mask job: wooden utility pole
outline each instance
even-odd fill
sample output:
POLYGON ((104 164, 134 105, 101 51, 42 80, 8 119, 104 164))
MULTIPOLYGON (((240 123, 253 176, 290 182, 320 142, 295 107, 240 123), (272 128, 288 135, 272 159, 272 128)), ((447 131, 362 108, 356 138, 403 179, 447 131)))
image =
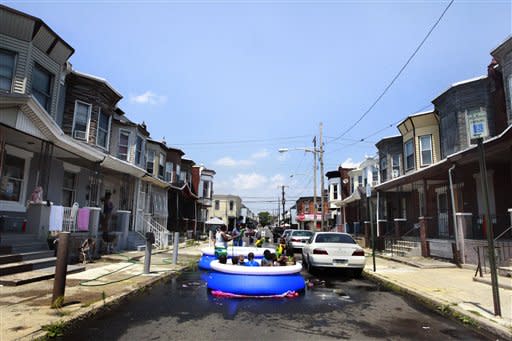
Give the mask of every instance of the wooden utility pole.
POLYGON ((321 184, 321 230, 324 231, 324 221, 325 217, 324 206, 324 172, 323 151, 323 124, 324 123, 320 122, 319 135, 320 142, 319 153, 320 168, 321 184))
POLYGON ((316 231, 317 227, 317 213, 316 215, 317 209, 317 204, 316 206, 317 198, 317 154, 316 139, 316 135, 313 140, 313 144, 314 146, 313 150, 314 160, 313 166, 314 182, 314 196, 313 200, 314 202, 313 214, 314 219, 314 230, 312 231, 316 231))

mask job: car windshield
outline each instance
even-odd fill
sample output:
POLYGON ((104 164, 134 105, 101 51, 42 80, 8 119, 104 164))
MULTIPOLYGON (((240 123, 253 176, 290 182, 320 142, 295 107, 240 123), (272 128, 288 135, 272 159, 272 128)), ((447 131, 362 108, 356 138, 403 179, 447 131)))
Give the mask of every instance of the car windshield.
POLYGON ((354 244, 356 243, 352 237, 348 235, 344 234, 318 234, 315 241, 317 243, 345 243, 354 244))
POLYGON ((299 230, 297 231, 293 231, 292 234, 295 238, 297 236, 302 237, 302 236, 306 237, 310 237, 312 234, 312 232, 311 231, 303 230, 299 230))

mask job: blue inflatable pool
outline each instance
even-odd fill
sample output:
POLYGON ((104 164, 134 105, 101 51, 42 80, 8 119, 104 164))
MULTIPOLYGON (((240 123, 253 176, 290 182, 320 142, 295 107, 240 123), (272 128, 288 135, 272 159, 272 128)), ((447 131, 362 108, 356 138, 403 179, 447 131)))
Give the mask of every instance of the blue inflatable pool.
POLYGON ((305 289, 305 282, 300 273, 302 267, 300 264, 294 265, 275 267, 250 267, 227 264, 221 264, 216 260, 210 264, 213 271, 206 277, 207 287, 211 290, 221 291, 227 293, 242 295, 261 296, 280 295, 289 291, 300 292, 305 289))
MULTIPOLYGON (((263 257, 263 253, 267 248, 245 247, 228 247, 227 252, 228 250, 228 258, 231 258, 233 255, 236 256, 242 255, 246 257, 251 251, 255 255, 255 259, 260 259, 263 257)), ((215 255, 213 246, 208 248, 204 248, 200 251, 202 251, 202 256, 198 262, 198 267, 203 270, 211 270, 210 263, 218 258, 215 255)), ((275 251, 272 249, 268 248, 271 252, 275 251)))

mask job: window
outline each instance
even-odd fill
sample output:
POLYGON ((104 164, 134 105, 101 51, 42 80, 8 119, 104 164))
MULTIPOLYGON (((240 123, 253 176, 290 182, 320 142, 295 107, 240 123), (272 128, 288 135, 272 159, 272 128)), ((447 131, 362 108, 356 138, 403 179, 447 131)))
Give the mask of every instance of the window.
POLYGON ((396 177, 400 176, 400 154, 394 154, 392 157, 392 178, 396 178, 396 177))
POLYGON ((90 118, 92 107, 90 104, 78 101, 75 101, 75 108, 73 120, 72 135, 75 139, 88 140, 88 134, 90 118))
POLYGON ((15 155, 5 154, 3 165, 2 179, 0 185, 0 200, 16 202, 21 202, 22 197, 24 177, 25 165, 25 159, 14 156, 15 155))
POLYGON ((120 130, 119 136, 118 149, 118 158, 122 160, 128 161, 130 132, 125 130, 120 130))
POLYGON ((108 149, 109 135, 111 118, 110 116, 105 114, 100 110, 98 117, 98 122, 97 137, 96 144, 101 147, 105 149, 108 149))
POLYGON ((332 184, 333 192, 333 199, 336 200, 338 199, 338 184, 332 184))
POLYGON ((407 215, 407 206, 406 202, 407 204, 406 198, 402 198, 401 200, 401 204, 402 216, 401 218, 406 219, 407 215))
POLYGON ((387 179, 387 157, 385 156, 380 159, 380 166, 382 181, 386 181, 387 179))
POLYGON ((229 203, 229 210, 232 211, 233 211, 234 207, 234 201, 230 200, 229 203))
POLYGON ((146 164, 146 171, 152 175, 153 175, 154 167, 154 161, 155 153, 153 150, 149 150, 147 151, 146 164))
POLYGON ((164 180, 168 182, 172 182, 173 167, 173 163, 171 162, 166 162, 165 167, 165 175, 164 180))
POLYGON ((219 210, 220 208, 220 204, 219 200, 215 200, 214 206, 215 204, 215 210, 219 210))
POLYGON ((139 165, 143 162, 142 158, 143 152, 143 140, 141 136, 137 135, 136 141, 135 152, 135 163, 139 165))
POLYGON ((34 154, 32 153, 6 144, 4 149, 0 151, 0 164, 3 164, 0 175, 0 211, 5 211, 26 212, 26 195, 29 176, 30 161, 34 154))
POLYGON ((351 193, 355 192, 354 191, 354 185, 355 187, 354 182, 354 177, 352 177, 350 178, 351 188, 351 193))
POLYGON ((11 92, 12 88, 12 82, 14 74, 15 58, 15 54, 11 52, 3 50, 0 50, 0 92, 11 92))
POLYGON ((36 64, 34 66, 32 78, 32 93, 41 105, 48 111, 50 111, 51 105, 51 91, 53 75, 49 72, 40 66, 36 64))
POLYGON ((423 136, 419 136, 420 147, 421 157, 421 165, 424 166, 432 164, 433 160, 432 149, 432 136, 430 135, 425 135, 423 136))
POLYGON ((412 139, 411 139, 404 143, 405 156, 406 160, 405 161, 405 166, 406 170, 409 170, 414 168, 414 144, 412 139))
POLYGON ((63 185, 62 189, 63 187, 62 205, 66 207, 71 207, 75 201, 76 181, 76 177, 77 177, 75 173, 64 171, 63 185))
POLYGON ((165 161, 165 155, 166 154, 160 153, 159 160, 158 172, 158 176, 159 178, 164 179, 165 161))
POLYGON ((352 244, 356 244, 356 243, 353 238, 349 235, 345 234, 317 234, 315 242, 318 243, 337 243, 352 244))
POLYGON ((363 182, 363 178, 361 174, 359 177, 358 175, 358 186, 362 186, 363 182))
POLYGON ((305 212, 306 214, 309 213, 309 207, 310 209, 309 205, 309 201, 308 203, 307 201, 303 203, 304 210, 304 214, 305 212))
POLYGON ((209 192, 210 182, 208 181, 204 181, 203 184, 203 198, 209 198, 209 192))
POLYGON ((373 167, 372 170, 372 180, 373 184, 376 184, 378 181, 378 171, 377 167, 373 167))

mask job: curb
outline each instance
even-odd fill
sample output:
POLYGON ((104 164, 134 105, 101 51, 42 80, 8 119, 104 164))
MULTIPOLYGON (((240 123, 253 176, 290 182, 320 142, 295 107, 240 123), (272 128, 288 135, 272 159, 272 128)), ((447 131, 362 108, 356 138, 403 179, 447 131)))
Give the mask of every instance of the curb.
MULTIPOLYGON (((192 266, 190 263, 189 265, 185 265, 179 269, 167 272, 149 279, 147 282, 143 283, 130 291, 106 298, 105 301, 99 301, 94 303, 89 306, 87 311, 71 314, 55 321, 52 323, 63 323, 62 329, 65 330, 72 328, 76 324, 81 322, 81 321, 107 311, 118 305, 122 304, 126 300, 143 292, 158 284, 178 275, 183 271, 192 266)), ((34 340, 47 340, 47 332, 43 330, 41 325, 41 329, 30 334, 20 337, 20 339, 28 338, 34 340)))
POLYGON ((503 326, 495 324, 485 318, 471 314, 457 306, 453 306, 448 302, 444 302, 427 294, 420 292, 403 284, 387 279, 383 276, 378 275, 365 269, 362 274, 365 278, 383 286, 394 292, 411 298, 432 311, 446 317, 448 317, 461 323, 466 327, 471 329, 484 336, 489 336, 489 333, 503 340, 512 340, 512 331, 503 326))

